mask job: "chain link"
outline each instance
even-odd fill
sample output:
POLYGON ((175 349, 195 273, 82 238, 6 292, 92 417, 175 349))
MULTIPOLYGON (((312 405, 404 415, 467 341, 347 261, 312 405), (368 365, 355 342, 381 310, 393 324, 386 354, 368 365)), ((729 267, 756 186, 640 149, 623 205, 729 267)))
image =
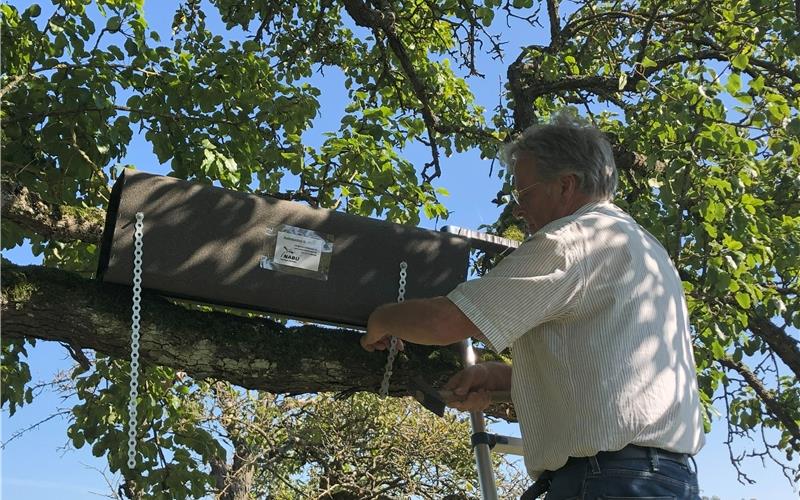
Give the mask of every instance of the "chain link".
MULTIPOLYGON (((390 379, 393 372, 392 369, 394 360, 397 354, 397 346, 398 340, 396 337, 392 336, 383 378, 379 394, 383 397, 388 396, 390 379)), ((397 303, 401 303, 405 301, 407 270, 407 263, 403 260, 400 264, 400 272, 397 303)))
POLYGON ((139 362, 140 317, 141 308, 140 304, 141 298, 143 239, 143 212, 137 212, 134 236, 133 296, 132 315, 131 350, 130 375, 129 419, 128 442, 128 468, 132 470, 136 467, 136 454, 137 422, 138 412, 137 408, 138 388, 139 362))

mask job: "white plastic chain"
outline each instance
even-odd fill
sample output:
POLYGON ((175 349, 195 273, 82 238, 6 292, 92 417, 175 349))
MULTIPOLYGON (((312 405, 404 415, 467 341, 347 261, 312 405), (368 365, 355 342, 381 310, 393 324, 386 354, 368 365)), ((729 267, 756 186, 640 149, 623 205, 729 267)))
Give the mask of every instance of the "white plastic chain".
MULTIPOLYGON (((392 336, 383 378, 380 390, 380 395, 384 397, 388 396, 390 379, 393 372, 392 369, 393 363, 397 353, 397 346, 398 340, 396 337, 392 336)), ((405 299, 406 286, 407 268, 407 262, 403 261, 400 264, 400 274, 398 292, 397 303, 402 303, 405 299)))
POLYGON ((129 413, 128 448, 128 469, 134 469, 136 465, 136 454, 137 420, 138 412, 137 407, 139 363, 140 316, 141 308, 140 303, 141 299, 143 240, 143 212, 137 212, 134 236, 133 296, 132 316, 131 351, 130 374, 130 395, 128 408, 129 413))

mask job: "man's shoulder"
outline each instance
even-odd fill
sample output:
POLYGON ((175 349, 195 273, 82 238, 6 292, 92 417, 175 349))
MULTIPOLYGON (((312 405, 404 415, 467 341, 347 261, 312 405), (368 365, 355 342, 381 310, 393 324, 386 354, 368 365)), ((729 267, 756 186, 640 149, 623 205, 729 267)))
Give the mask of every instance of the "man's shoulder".
POLYGON ((633 221, 632 216, 613 202, 610 200, 591 203, 584 206, 577 210, 573 215, 575 219, 598 218, 609 218, 620 219, 628 221, 633 221))
POLYGON ((601 204, 597 204, 587 210, 578 211, 574 214, 570 223, 585 228, 590 229, 594 228, 600 230, 623 230, 640 227, 637 221, 629 214, 621 208, 609 201, 601 204))
POLYGON ((584 228, 607 228, 615 224, 636 224, 635 220, 623 210, 610 201, 596 202, 585 205, 572 214, 556 220, 546 225, 531 237, 551 238, 557 239, 566 237, 571 233, 581 233, 584 228))

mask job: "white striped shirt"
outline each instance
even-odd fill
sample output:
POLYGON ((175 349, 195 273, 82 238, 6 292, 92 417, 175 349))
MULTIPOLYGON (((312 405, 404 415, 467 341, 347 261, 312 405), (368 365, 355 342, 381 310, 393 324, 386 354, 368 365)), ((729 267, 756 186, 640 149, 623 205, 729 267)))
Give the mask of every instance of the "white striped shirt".
POLYGON ((543 470, 557 470, 571 457, 593 456, 600 451, 616 451, 629 444, 656 447, 680 453, 696 454, 705 442, 685 299, 680 278, 662 245, 623 211, 610 202, 596 202, 584 206, 575 213, 547 224, 482 278, 460 284, 448 296, 484 334, 495 352, 511 347, 513 359, 512 396, 522 433, 526 467, 535 479, 543 470))

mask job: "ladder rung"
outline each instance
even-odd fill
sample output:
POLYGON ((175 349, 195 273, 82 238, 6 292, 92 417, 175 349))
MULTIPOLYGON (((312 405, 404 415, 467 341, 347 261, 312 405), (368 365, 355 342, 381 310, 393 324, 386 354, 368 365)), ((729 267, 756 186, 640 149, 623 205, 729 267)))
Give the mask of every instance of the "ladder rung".
POLYGON ((523 455, 523 446, 521 438, 500 435, 481 431, 473 432, 471 439, 473 447, 482 445, 487 446, 491 450, 497 453, 523 455))
POLYGON ((523 443, 521 438, 498 435, 494 435, 495 444, 491 450, 496 453, 509 454, 523 456, 523 443))

